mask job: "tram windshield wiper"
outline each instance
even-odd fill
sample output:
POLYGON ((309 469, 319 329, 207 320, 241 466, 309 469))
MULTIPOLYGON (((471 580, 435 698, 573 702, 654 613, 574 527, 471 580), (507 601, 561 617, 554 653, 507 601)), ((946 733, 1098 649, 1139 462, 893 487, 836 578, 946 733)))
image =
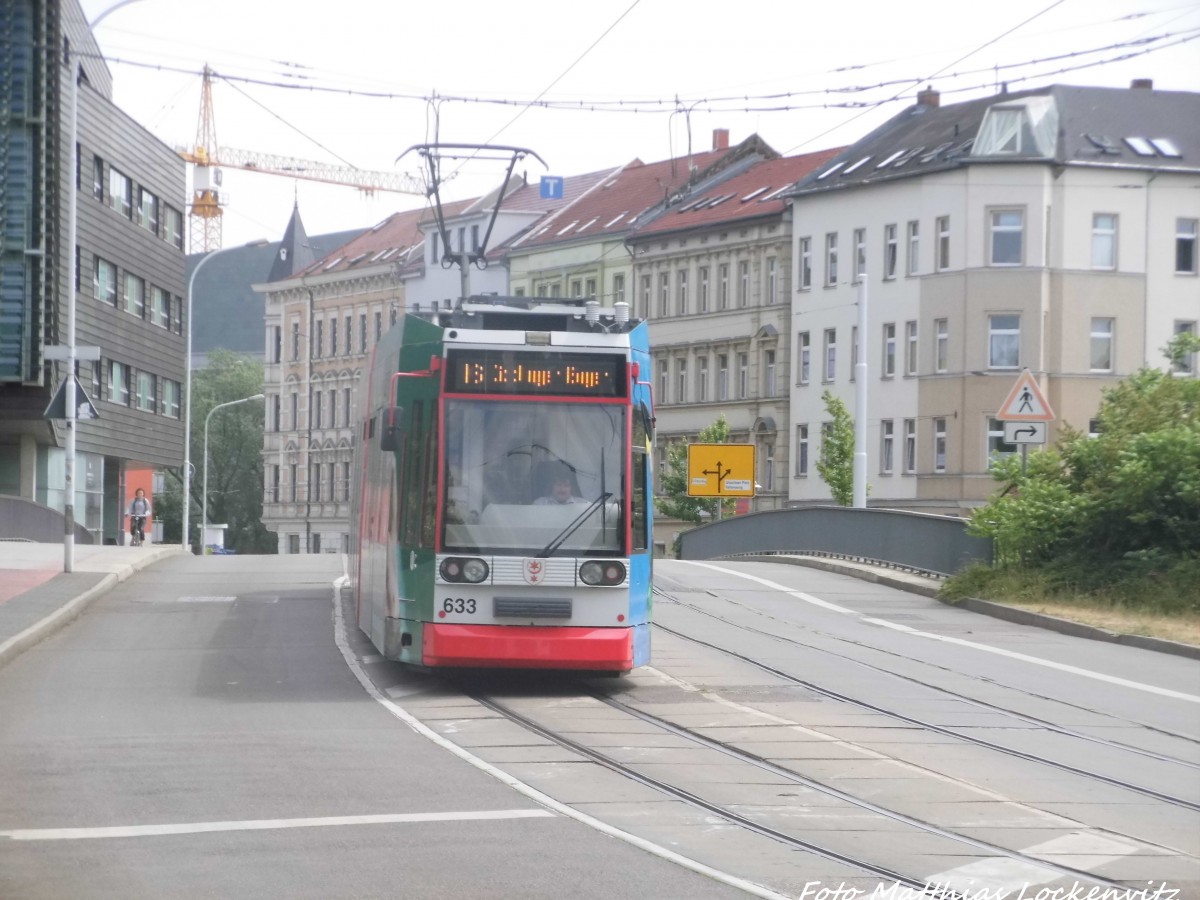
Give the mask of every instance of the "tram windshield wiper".
POLYGON ((542 551, 537 554, 537 558, 543 558, 548 557, 562 545, 583 523, 593 513, 604 503, 614 495, 610 492, 603 492, 594 500, 547 545, 542 551))

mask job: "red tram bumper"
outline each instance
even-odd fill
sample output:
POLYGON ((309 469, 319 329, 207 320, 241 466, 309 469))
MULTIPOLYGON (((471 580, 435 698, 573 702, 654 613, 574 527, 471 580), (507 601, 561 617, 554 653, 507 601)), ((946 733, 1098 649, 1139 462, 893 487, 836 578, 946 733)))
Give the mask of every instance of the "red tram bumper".
POLYGON ((422 663, 427 666, 580 669, 626 672, 634 668, 633 628, 564 627, 440 624, 426 623, 423 632, 422 663))

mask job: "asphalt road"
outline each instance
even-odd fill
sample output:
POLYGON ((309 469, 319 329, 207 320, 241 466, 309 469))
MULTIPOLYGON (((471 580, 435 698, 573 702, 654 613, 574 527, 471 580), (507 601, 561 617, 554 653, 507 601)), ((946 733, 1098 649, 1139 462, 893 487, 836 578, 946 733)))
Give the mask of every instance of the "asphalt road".
POLYGON ((340 572, 340 557, 178 557, 156 564, 94 603, 79 619, 0 669, 0 897, 10 900, 134 900, 138 898, 442 898, 715 898, 745 896, 742 892, 549 811, 419 735, 369 697, 347 666, 334 640, 330 583, 340 572))

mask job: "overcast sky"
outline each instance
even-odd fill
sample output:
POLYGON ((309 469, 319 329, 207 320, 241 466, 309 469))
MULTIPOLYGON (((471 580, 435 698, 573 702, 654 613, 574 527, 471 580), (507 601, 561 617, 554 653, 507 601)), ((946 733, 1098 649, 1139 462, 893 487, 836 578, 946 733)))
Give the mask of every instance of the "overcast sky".
MULTIPOLYGON (((113 72, 116 103, 171 147, 196 143, 203 67, 207 63, 219 74, 212 93, 218 145, 383 171, 424 172, 417 154, 396 158, 414 144, 429 142, 496 143, 529 148, 548 164, 529 157, 518 166, 532 178, 613 168, 635 157, 650 161, 710 148, 715 128, 728 128, 732 143, 756 133, 782 154, 796 154, 851 143, 910 104, 917 89, 927 83, 942 92, 942 104, 993 94, 1002 81, 1015 91, 1054 83, 1124 87, 1134 78, 1151 77, 1157 89, 1200 91, 1200 3, 1195 0, 1009 0, 997 4, 954 0, 802 2, 798 0, 545 0, 428 2, 296 0, 138 0, 107 15, 95 33, 113 72)), ((224 246, 280 237, 296 200, 309 234, 369 226, 397 210, 424 205, 423 197, 383 193, 367 199, 356 190, 230 170, 225 176, 224 246)), ((450 199, 479 195, 499 182, 503 164, 478 160, 461 167, 442 191, 450 199)), ((81 0, 90 20, 117 6, 118 0, 81 0)))

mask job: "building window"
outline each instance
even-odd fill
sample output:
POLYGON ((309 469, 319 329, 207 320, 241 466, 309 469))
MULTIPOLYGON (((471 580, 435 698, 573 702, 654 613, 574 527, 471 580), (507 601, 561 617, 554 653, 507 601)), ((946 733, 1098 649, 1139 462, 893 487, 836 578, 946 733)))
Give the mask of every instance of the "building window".
POLYGON ((739 308, 744 308, 748 306, 750 276, 749 275, 749 262, 743 260, 738 263, 738 304, 739 308))
POLYGON ((880 470, 881 474, 890 475, 893 471, 894 441, 894 421, 889 419, 881 420, 881 437, 880 470))
POLYGON ((644 318, 649 318, 651 313, 651 276, 645 274, 641 280, 640 315, 644 318))
POLYGON ((809 465, 809 426, 806 424, 796 425, 796 462, 795 475, 800 476, 807 476, 809 465))
POLYGON ((808 332, 800 332, 797 337, 798 359, 798 384, 809 384, 811 372, 811 353, 810 336, 808 332))
POLYGON ((727 354, 719 354, 717 358, 717 399, 722 401, 729 400, 728 387, 728 358, 727 354))
POLYGON ((989 469, 998 458, 1014 455, 1017 451, 1016 445, 1004 442, 1004 422, 1000 419, 988 417, 987 422, 987 457, 986 464, 989 469))
POLYGON ((313 358, 316 359, 322 358, 324 354, 324 320, 317 320, 315 323, 315 332, 313 358))
POLYGON ((993 266, 1014 266, 1021 265, 1023 261, 1023 210, 991 210, 990 215, 990 252, 989 263, 993 266))
POLYGON ((299 431, 299 416, 298 403, 299 393, 294 391, 290 396, 290 430, 295 431, 299 431))
POLYGON ((884 256, 883 279, 890 280, 896 278, 898 262, 898 240, 896 224, 887 224, 884 229, 884 256))
POLYGON ((1010 369, 1019 367, 1020 352, 1020 315, 1002 314, 1000 315, 989 315, 989 355, 988 362, 989 368, 999 368, 1010 369))
POLYGON ((749 395, 749 381, 748 377, 749 371, 749 357, 748 353, 738 353, 738 399, 746 399, 749 395))
MULTIPOLYGON (((1172 371, 1178 374, 1194 374, 1196 370, 1196 352, 1184 356, 1182 360, 1172 366, 1172 371)), ((1197 326, 1196 321, 1176 321, 1174 327, 1174 334, 1196 334, 1197 326)))
POLYGON ((799 290, 809 290, 812 286, 812 244, 811 237, 801 237, 799 241, 799 290))
POLYGON ((1113 368, 1113 345, 1115 320, 1113 318, 1097 317, 1091 319, 1090 352, 1090 372, 1111 372, 1113 368))
POLYGON ((1092 269, 1102 269, 1111 270, 1116 268, 1117 244, 1117 216, 1113 214, 1094 214, 1092 223, 1091 260, 1092 269))
POLYGON ((570 296, 573 298, 581 298, 583 295, 583 287, 581 279, 575 278, 577 279, 571 279, 569 283, 570 296))
POLYGON ((159 223, 159 198, 144 188, 139 188, 138 195, 139 202, 137 219, 138 224, 157 236, 159 223))
POLYGON ((94 295, 96 299, 114 306, 117 304, 117 270, 115 265, 103 259, 96 257, 94 265, 94 295))
POLYGON ((933 423, 934 472, 944 473, 946 469, 946 443, 947 439, 946 426, 946 417, 935 417, 933 423))
POLYGON ((837 270, 837 233, 828 233, 825 240, 826 270, 826 277, 825 284, 828 286, 836 285, 838 277, 837 270))
POLYGON ((352 316, 347 314, 344 318, 344 354, 349 356, 352 352, 352 316))
POLYGON ((170 329, 170 294, 165 290, 156 286, 152 286, 151 293, 151 320, 154 325, 170 329))
POLYGON ((727 263, 724 263, 719 266, 718 289, 718 306, 719 310, 724 310, 728 309, 729 297, 729 267, 727 263))
POLYGON ((916 419, 904 419, 904 470, 906 474, 914 474, 916 471, 916 419))
POLYGON ((950 216, 937 217, 936 223, 937 229, 937 239, 936 268, 939 272, 950 269, 950 216))
MULTIPOLYGON (((289 477, 290 499, 293 503, 297 502, 299 496, 298 473, 298 465, 294 463, 289 466, 289 477)), ((298 547, 298 536, 289 535, 289 538, 293 537, 297 537, 296 549, 289 552, 299 552, 298 547)))
POLYGON ((266 430, 273 432, 277 432, 281 431, 281 398, 279 394, 271 394, 269 398, 269 403, 265 426, 266 430))
MULTIPOLYGON (((300 552, 300 535, 296 533, 289 533, 287 536, 287 554, 292 555, 298 555, 300 552)), ((293 481, 293 496, 294 494, 294 479, 293 481)), ((295 502, 295 495, 291 499, 295 502)))
POLYGON ((180 417, 180 407, 181 387, 179 382, 171 380, 164 379, 162 405, 162 413, 165 417, 177 419, 180 417))
POLYGON ((706 266, 698 268, 698 305, 700 314, 708 312, 709 306, 709 268, 706 266))
POLYGON ((775 491, 775 468, 774 445, 771 443, 763 443, 763 489, 767 491, 775 491))
POLYGON ((934 320, 935 342, 935 353, 934 368, 936 372, 941 373, 948 371, 948 319, 944 318, 934 320))
POLYGON ((351 388, 347 387, 343 389, 344 427, 350 427, 352 420, 352 397, 351 388))
POLYGON ((659 318, 666 318, 669 314, 669 273, 663 271, 659 277, 659 318))
POLYGON ((824 354, 823 381, 828 382, 834 381, 836 377, 836 358, 837 352, 836 333, 836 329, 825 329, 824 334, 824 354))
POLYGON ((866 275, 866 230, 861 228, 854 230, 854 282, 860 281, 862 277, 866 275))
POLYGON ((697 360, 697 375, 696 380, 697 394, 696 398, 697 402, 706 402, 708 399, 708 378, 709 374, 708 363, 709 361, 707 356, 700 356, 697 360))
POLYGON ((917 322, 909 320, 906 325, 905 375, 910 376, 916 376, 918 367, 918 335, 917 322))
POLYGON ((773 350, 767 350, 764 354, 765 397, 776 397, 776 352, 773 350))
POLYGON ((778 296, 778 285, 777 262, 774 257, 767 258, 767 294, 766 301, 767 305, 773 305, 777 302, 778 296))
POLYGON ((374 335, 375 343, 379 342, 382 336, 383 331, 382 322, 383 321, 382 312, 374 312, 374 335))
POLYGON ((659 374, 659 383, 658 396, 661 402, 665 403, 669 402, 668 392, 669 378, 669 358, 664 358, 656 363, 655 367, 659 374))
POLYGON ((166 238, 172 245, 179 249, 183 249, 183 215, 181 211, 167 205, 165 214, 166 222, 166 238))
POLYGON ((129 366, 115 361, 109 361, 108 401, 128 407, 130 398, 130 373, 129 366))
POLYGON ((109 206, 126 217, 132 219, 133 197, 132 182, 126 175, 109 166, 109 206))
POLYGON ((885 323, 883 327, 882 368, 882 377, 889 378, 895 376, 896 358, 896 328, 895 323, 885 323))
POLYGON ((359 353, 365 353, 367 349, 368 340, 367 313, 360 313, 359 318, 359 353))
POLYGON ((156 376, 150 373, 138 371, 136 381, 137 385, 136 408, 141 411, 153 413, 156 409, 157 399, 157 381, 156 376))
POLYGON ((300 335, 300 326, 298 320, 293 320, 291 327, 291 357, 293 361, 300 359, 300 348, 301 344, 300 335))
POLYGON ((338 337, 338 320, 336 316, 330 319, 329 324, 330 352, 331 357, 337 355, 338 337))
POLYGON ((1177 219, 1176 228, 1175 255, 1175 274, 1197 274, 1197 251, 1198 219, 1177 219))
POLYGON ((98 201, 103 202, 104 196, 103 159, 98 156, 94 156, 93 161, 93 197, 98 201))
POLYGON ((588 298, 596 298, 597 293, 596 288, 596 278, 588 278, 585 282, 585 296, 588 298))
POLYGON ((860 349, 859 332, 858 326, 856 325, 851 327, 851 339, 850 343, 851 355, 849 371, 849 379, 852 383, 856 381, 860 349))
POLYGON ((907 256, 906 260, 907 270, 907 275, 912 276, 919 274, 919 221, 910 221, 907 225, 907 256))
POLYGON ((124 284, 124 311, 144 319, 145 311, 145 284, 144 280, 130 273, 126 273, 124 284))
POLYGON ((687 398, 686 386, 687 380, 687 359, 678 359, 676 362, 676 394, 675 399, 677 403, 687 403, 687 398))
POLYGON ((625 302, 625 275, 622 273, 618 273, 613 276, 612 288, 613 286, 613 297, 614 303, 621 303, 625 302))
POLYGON ((676 314, 679 316, 686 316, 688 312, 688 274, 687 270, 682 269, 677 272, 677 309, 676 314))

